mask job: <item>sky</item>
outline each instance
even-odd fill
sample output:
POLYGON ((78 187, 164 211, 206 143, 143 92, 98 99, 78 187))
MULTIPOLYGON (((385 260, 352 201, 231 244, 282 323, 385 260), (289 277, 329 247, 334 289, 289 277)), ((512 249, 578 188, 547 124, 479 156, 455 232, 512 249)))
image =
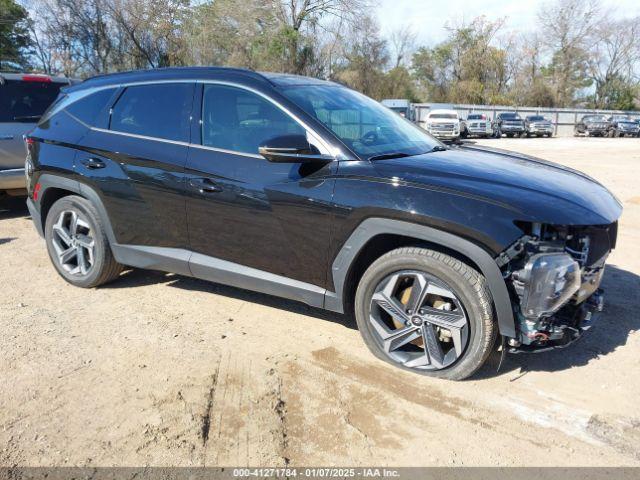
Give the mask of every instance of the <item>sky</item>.
MULTIPOLYGON (((504 32, 533 30, 536 25, 539 6, 545 2, 532 0, 400 0, 379 0, 377 16, 382 32, 385 36, 407 24, 411 25, 417 36, 418 44, 432 45, 446 38, 445 22, 454 20, 457 24, 460 20, 470 21, 477 16, 484 15, 490 20, 507 17, 504 32)), ((602 0, 602 4, 605 9, 610 9, 615 16, 630 15, 640 15, 640 0, 602 0)))

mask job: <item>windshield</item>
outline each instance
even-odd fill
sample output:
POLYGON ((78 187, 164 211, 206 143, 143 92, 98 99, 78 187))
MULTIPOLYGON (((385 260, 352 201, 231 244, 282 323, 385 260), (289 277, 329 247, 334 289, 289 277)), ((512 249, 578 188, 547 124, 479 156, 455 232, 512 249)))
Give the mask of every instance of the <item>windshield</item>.
POLYGON ((583 117, 583 121, 594 122, 606 122, 607 120, 605 116, 600 116, 594 115, 592 116, 587 116, 583 117))
POLYGON ((370 158, 376 156, 395 154, 415 155, 428 152, 442 144, 426 132, 379 103, 361 94, 347 88, 329 85, 304 85, 283 88, 282 93, 294 103, 325 125, 346 145, 361 158, 370 158))
POLYGON ((622 115, 617 115, 619 116, 613 116, 613 120, 618 121, 626 121, 630 122, 632 121, 630 117, 622 115))
POLYGON ((468 116, 468 120, 478 120, 485 119, 484 115, 480 114, 471 114, 468 116))
POLYGON ((4 85, 0 85, 0 122, 36 122, 58 95, 61 85, 61 83, 33 81, 25 81, 7 80, 4 85))
POLYGON ((546 119, 542 116, 531 116, 527 118, 529 119, 527 120, 532 121, 543 121, 546 119))
POLYGON ((509 120, 519 120, 521 119, 519 115, 515 113, 502 113, 504 114, 500 114, 500 116, 502 119, 509 120))

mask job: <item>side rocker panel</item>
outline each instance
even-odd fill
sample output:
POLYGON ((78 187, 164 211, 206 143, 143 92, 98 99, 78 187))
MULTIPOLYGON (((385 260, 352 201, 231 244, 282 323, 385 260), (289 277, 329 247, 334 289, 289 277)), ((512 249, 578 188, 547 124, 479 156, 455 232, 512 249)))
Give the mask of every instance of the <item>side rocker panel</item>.
POLYGON ((350 266, 366 243, 376 235, 385 234, 394 234, 411 237, 438 244, 456 251, 469 258, 477 264, 487 281, 494 301, 500 333, 505 336, 515 338, 516 334, 511 302, 503 277, 495 261, 486 251, 474 244, 457 236, 429 227, 396 220, 381 218, 369 218, 361 223, 350 236, 336 257, 332 265, 332 272, 336 293, 328 292, 325 296, 324 308, 334 311, 344 312, 343 296, 344 286, 350 266))

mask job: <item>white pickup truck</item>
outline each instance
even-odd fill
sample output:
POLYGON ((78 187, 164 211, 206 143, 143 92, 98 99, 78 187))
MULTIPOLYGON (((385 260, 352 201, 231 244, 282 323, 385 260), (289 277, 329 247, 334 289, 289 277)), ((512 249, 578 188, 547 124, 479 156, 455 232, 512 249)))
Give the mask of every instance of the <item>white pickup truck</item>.
POLYGON ((420 122, 420 126, 422 127, 438 139, 443 140, 457 141, 460 137, 461 131, 461 123, 457 111, 450 109, 435 109, 428 113, 426 120, 420 122))

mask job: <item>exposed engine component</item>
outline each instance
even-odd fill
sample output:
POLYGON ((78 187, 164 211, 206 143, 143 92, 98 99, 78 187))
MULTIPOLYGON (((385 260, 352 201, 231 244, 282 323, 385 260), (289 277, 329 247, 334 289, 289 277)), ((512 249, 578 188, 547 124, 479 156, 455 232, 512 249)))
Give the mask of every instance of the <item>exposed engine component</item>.
POLYGON ((555 348, 568 345, 589 328, 593 313, 603 309, 603 292, 599 287, 603 275, 605 260, 615 244, 617 233, 617 223, 601 226, 553 226, 537 224, 525 224, 519 225, 526 234, 503 252, 496 260, 501 267, 514 297, 514 311, 519 327, 519 337, 510 345, 514 351, 555 348))

